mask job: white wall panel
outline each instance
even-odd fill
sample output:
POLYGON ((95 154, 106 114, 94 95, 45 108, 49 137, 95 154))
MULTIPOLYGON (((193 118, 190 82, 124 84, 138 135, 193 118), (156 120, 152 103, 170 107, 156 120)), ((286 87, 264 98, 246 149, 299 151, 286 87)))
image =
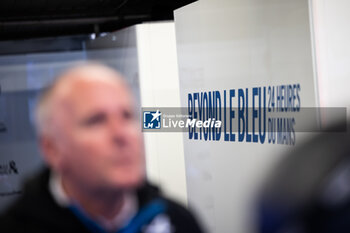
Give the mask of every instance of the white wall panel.
POLYGON ((320 98, 320 106, 325 107, 350 107, 350 94, 348 87, 350 84, 350 43, 350 30, 349 26, 350 18, 348 11, 350 7, 350 2, 345 0, 310 0, 312 8, 311 10, 313 23, 313 30, 315 50, 319 92, 320 98))
MULTIPOLYGON (((293 84, 300 84, 301 88, 300 95, 301 107, 315 107, 317 102, 315 90, 308 1, 302 0, 289 1, 282 0, 201 0, 175 11, 175 22, 178 51, 181 105, 186 108, 189 104, 189 94, 217 91, 221 93, 222 103, 224 91, 236 90, 233 107, 237 102, 237 89, 247 89, 251 92, 253 87, 263 87, 293 84)), ((256 193, 266 174, 273 165, 283 156, 284 152, 291 150, 294 146, 269 143, 266 137, 265 143, 242 141, 225 141, 223 133, 220 140, 207 141, 203 139, 194 140, 185 135, 184 144, 187 185, 189 205, 195 207, 211 232, 254 232, 254 226, 253 217, 254 213, 256 193)), ((296 144, 301 142, 305 134, 296 132, 296 144)), ((251 93, 249 106, 252 106, 251 93)), ((228 103, 230 98, 226 97, 228 103)))

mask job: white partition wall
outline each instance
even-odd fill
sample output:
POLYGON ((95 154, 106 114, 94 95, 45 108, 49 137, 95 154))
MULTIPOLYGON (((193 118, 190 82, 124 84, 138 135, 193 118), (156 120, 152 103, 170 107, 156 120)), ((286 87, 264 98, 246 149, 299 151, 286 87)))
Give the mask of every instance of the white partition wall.
POLYGON ((350 8, 350 2, 346 0, 310 0, 313 27, 314 43, 316 59, 318 81, 318 85, 320 100, 320 105, 323 107, 339 107, 350 106, 350 94, 349 90, 350 80, 350 43, 350 30, 349 26, 350 18, 348 11, 350 8))
MULTIPOLYGON (((88 59, 92 59, 101 61, 114 67, 120 71, 127 79, 134 91, 135 95, 139 97, 139 106, 156 108, 163 107, 180 107, 180 102, 177 63, 174 22, 163 22, 161 23, 147 23, 138 25, 119 31, 115 32, 103 37, 87 42, 86 46, 88 59)), ((186 204, 187 200, 185 173, 183 151, 183 142, 181 133, 147 133, 144 133, 146 155, 147 175, 152 182, 159 184, 168 195, 186 204)))
POLYGON ((300 142, 305 134, 297 132, 298 119, 279 115, 285 106, 292 115, 304 107, 316 107, 317 103, 312 46, 308 0, 201 0, 175 11, 175 22, 178 54, 181 106, 188 108, 188 113, 194 117, 213 110, 210 105, 227 109, 226 118, 222 115, 223 126, 220 134, 209 138, 204 131, 192 131, 185 135, 184 143, 186 174, 189 205, 195 207, 210 231, 220 233, 238 232, 243 233, 254 232, 254 202, 256 193, 267 172, 284 154, 300 142), (264 118, 264 109, 269 113, 269 109, 278 113, 276 117, 264 118), (271 134, 271 130, 278 131, 271 134))

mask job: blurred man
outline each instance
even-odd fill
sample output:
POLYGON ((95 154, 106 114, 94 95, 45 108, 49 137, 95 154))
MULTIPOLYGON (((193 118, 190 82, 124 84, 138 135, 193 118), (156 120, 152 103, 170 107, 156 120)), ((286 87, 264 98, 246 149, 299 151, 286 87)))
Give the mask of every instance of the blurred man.
POLYGON ((42 173, 26 186, 24 195, 7 212, 1 220, 1 232, 41 233, 70 232, 148 232, 152 233, 181 232, 201 232, 197 223, 191 214, 181 206, 162 197, 157 188, 151 186, 145 182, 145 165, 142 134, 134 112, 134 102, 127 85, 120 75, 111 69, 98 64, 86 64, 72 68, 59 77, 49 89, 44 93, 39 101, 36 111, 36 119, 40 145, 45 159, 50 169, 42 173))

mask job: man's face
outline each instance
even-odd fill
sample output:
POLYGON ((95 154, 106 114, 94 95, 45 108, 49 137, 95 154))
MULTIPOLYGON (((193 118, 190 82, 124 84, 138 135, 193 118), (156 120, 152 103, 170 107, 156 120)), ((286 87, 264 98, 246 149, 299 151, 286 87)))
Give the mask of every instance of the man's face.
POLYGON ((112 188, 123 189, 136 188, 143 180, 145 175, 144 166, 143 141, 141 132, 135 116, 132 100, 129 91, 123 83, 119 81, 112 82, 80 80, 71 85, 59 107, 60 111, 57 116, 60 133, 58 134, 57 151, 58 161, 56 168, 64 178, 87 188, 106 189, 112 188))

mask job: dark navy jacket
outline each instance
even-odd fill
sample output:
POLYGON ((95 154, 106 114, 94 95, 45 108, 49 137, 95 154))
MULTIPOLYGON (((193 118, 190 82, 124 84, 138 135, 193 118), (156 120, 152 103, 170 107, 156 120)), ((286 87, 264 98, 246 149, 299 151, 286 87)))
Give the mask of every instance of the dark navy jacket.
MULTIPOLYGON (((73 208, 63 208, 57 205, 50 193, 48 189, 48 185, 50 173, 49 170, 45 170, 26 185, 22 197, 11 206, 0 218, 0 228, 2 233, 107 233, 96 224, 82 215, 73 208)), ((158 188, 147 183, 137 191, 139 207, 139 212, 124 229, 117 230, 117 233, 138 233, 142 232, 149 233, 198 233, 202 232, 199 225, 192 214, 186 209, 180 205, 162 196, 158 188), (160 220, 166 219, 168 224, 168 229, 160 230, 166 227, 160 220), (159 226, 154 226, 158 222, 159 226)))

